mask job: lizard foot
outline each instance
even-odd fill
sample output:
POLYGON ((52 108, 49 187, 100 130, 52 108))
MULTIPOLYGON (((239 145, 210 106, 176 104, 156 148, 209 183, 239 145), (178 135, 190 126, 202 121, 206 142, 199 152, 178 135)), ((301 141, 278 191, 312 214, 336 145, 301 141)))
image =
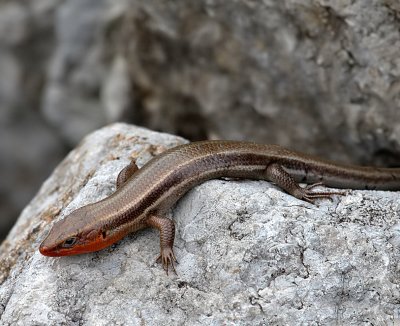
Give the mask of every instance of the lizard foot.
POLYGON ((165 270, 167 274, 168 276, 169 265, 172 269, 176 276, 177 274, 175 267, 175 263, 179 263, 178 262, 175 256, 172 248, 166 247, 167 248, 162 248, 161 251, 160 255, 157 257, 156 262, 161 262, 164 270, 165 270))
POLYGON ((319 199, 324 198, 331 200, 333 200, 332 196, 335 195, 339 195, 341 196, 346 195, 346 191, 340 192, 330 192, 312 191, 310 190, 318 186, 322 186, 323 184, 322 182, 318 182, 310 185, 308 185, 300 190, 300 194, 299 198, 312 204, 315 204, 315 200, 319 199))

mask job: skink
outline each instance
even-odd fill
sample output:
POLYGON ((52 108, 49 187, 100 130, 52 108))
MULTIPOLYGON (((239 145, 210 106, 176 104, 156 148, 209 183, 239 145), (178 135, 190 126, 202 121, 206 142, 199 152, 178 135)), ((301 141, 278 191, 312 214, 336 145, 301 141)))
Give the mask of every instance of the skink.
POLYGON ((160 254, 158 258, 167 272, 170 267, 175 271, 174 265, 176 260, 173 250, 175 227, 173 221, 165 217, 167 212, 175 202, 194 186, 207 180, 221 177, 266 180, 273 182, 292 196, 311 203, 320 198, 329 198, 337 192, 312 191, 313 187, 320 184, 338 188, 365 189, 400 190, 400 168, 387 168, 365 167, 339 164, 283 148, 276 145, 266 145, 248 142, 230 141, 204 141, 179 146, 168 150, 152 159, 139 170, 133 162, 121 171, 117 179, 117 190, 110 196, 98 202, 79 208, 55 224, 40 246, 40 252, 46 256, 62 256, 86 253, 100 250, 118 241, 130 233, 149 227, 158 229, 160 233, 160 254), (297 183, 305 183, 310 184, 302 189, 297 183))

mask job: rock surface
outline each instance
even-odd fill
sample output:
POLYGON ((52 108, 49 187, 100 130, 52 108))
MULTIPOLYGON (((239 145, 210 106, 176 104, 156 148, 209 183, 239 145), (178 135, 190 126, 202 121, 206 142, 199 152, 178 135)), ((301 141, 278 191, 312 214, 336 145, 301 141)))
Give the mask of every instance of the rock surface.
POLYGON ((29 201, 57 163, 65 156, 65 145, 53 128, 48 124, 40 113, 42 91, 46 82, 46 72, 54 45, 54 14, 61 1, 37 0, 39 1, 0 1, 0 174, 0 242, 5 237, 22 209, 29 201))
POLYGON ((17 215, 61 157, 85 135, 105 124, 116 121, 130 121, 153 129, 180 135, 192 140, 209 138, 242 139, 279 144, 336 159, 361 163, 391 165, 400 165, 400 109, 399 19, 400 9, 398 0, 374 0, 334 1, 322 0, 242 1, 202 0, 196 1, 114 0, 40 0, 30 1, 9 0, 0 2, 0 129, 6 136, 0 134, 0 179, 7 181, 0 184, 0 240, 5 232, 1 230, 4 221, 17 215), (39 154, 23 156, 25 151, 39 154), (11 112, 12 119, 2 112, 11 112))
POLYGON ((398 193, 378 191, 349 191, 347 195, 315 206, 293 198, 266 181, 236 181, 213 180, 196 187, 180 200, 171 213, 177 228, 175 250, 179 263, 177 267, 178 276, 166 274, 154 261, 159 249, 158 233, 150 230, 139 232, 100 252, 72 257, 52 258, 41 256, 36 249, 55 220, 60 219, 77 207, 96 201, 112 193, 117 173, 134 157, 141 166, 154 155, 167 148, 185 142, 180 138, 122 124, 116 124, 91 134, 61 163, 21 215, 16 225, 0 248, 0 325, 136 325, 140 324, 153 325, 213 325, 217 324, 254 325, 342 324, 347 325, 374 324, 378 325, 399 323, 400 272, 400 233, 398 193))
POLYGON ((398 0, 346 1, 313 0, 255 1, 191 1, 160 2, 152 0, 144 2, 132 0, 114 19, 109 28, 107 48, 110 57, 125 58, 135 91, 136 110, 142 111, 143 120, 149 128, 183 135, 191 139, 202 138, 242 139, 273 143, 313 152, 328 158, 400 165, 400 129, 398 125, 400 118, 400 31, 398 27, 400 8, 398 0))

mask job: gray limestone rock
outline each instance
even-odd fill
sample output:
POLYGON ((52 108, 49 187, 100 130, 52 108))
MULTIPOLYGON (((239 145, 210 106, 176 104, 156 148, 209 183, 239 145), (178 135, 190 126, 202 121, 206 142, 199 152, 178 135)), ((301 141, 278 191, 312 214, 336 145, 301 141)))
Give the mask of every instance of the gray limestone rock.
POLYGON ((106 0, 90 0, 76 1, 66 1, 57 11, 55 27, 57 42, 49 71, 48 81, 44 94, 43 104, 41 108, 44 116, 58 131, 67 142, 74 144, 90 130, 98 128, 106 123, 105 116, 99 97, 99 89, 105 73, 101 58, 102 53, 101 48, 102 20, 106 10, 106 0))
POLYGON ((154 262, 159 250, 158 234, 150 229, 129 236, 101 252, 71 257, 53 258, 41 256, 36 249, 52 224, 76 208, 110 195, 115 189, 115 180, 118 173, 131 159, 137 159, 139 167, 161 151, 184 142, 181 138, 122 124, 115 124, 93 133, 65 158, 24 211, 0 249, 0 325, 166 325, 230 325, 319 325, 397 324, 400 320, 399 285, 400 233, 398 193, 378 191, 350 191, 344 196, 312 205, 292 197, 268 182, 243 180, 239 181, 213 180, 196 187, 181 199, 170 213, 176 224, 175 252, 179 261, 177 268, 178 276, 165 274, 160 265, 154 262))
POLYGON ((39 113, 40 109, 41 93, 46 83, 45 76, 53 46, 53 29, 54 13, 61 0, 38 0, 36 1, 0 1, 0 173, 0 242, 4 238, 12 226, 23 207, 27 204, 49 173, 65 154, 65 148, 54 128, 50 127, 39 113))
MULTIPOLYGON (((15 216, 61 156, 65 147, 74 147, 83 136, 108 122, 127 121, 153 129, 180 135, 193 140, 212 138, 253 140, 278 144, 343 161, 394 166, 400 164, 400 109, 399 27, 400 8, 398 0, 342 1, 316 0, 247 1, 201 0, 194 1, 120 0, 39 0, 31 1, 7 0, 0 3, 0 129, 7 132, 7 140, 0 138, 0 164, 12 168, 0 170, 0 179, 16 176, 6 184, 1 184, 0 196, 20 191, 28 195, 0 201, 0 215, 8 219, 15 216), (47 155, 24 159, 8 151, 8 146, 1 143, 14 138, 9 144, 19 143, 18 151, 43 150, 47 155), (3 119, 3 111, 10 111, 18 117, 10 123, 3 119), (29 165, 33 170, 21 179, 20 165, 29 165), (19 142, 21 128, 24 136, 29 142, 19 142), (12 156, 14 165, 4 161, 12 156)), ((6 232, 0 228, 0 236, 6 232)))
POLYGON ((398 26, 400 7, 397 0, 347 1, 308 0, 260 1, 180 1, 168 2, 131 0, 109 26, 108 52, 117 57, 123 56, 127 60, 132 81, 135 86, 136 110, 142 110, 143 123, 150 128, 183 135, 191 139, 210 138, 266 141, 313 152, 329 158, 399 165, 400 135, 400 95, 400 32, 398 26))
POLYGON ((61 3, 55 15, 55 48, 51 61, 41 109, 45 117, 68 142, 73 143, 87 132, 106 122, 129 118, 138 124, 195 139, 214 138, 266 141, 309 151, 337 159, 391 164, 399 163, 400 138, 399 119, 399 83, 400 71, 398 59, 400 34, 397 24, 400 9, 397 0, 345 1, 308 0, 260 1, 177 1, 171 2, 127 0, 119 1, 73 0, 61 3))

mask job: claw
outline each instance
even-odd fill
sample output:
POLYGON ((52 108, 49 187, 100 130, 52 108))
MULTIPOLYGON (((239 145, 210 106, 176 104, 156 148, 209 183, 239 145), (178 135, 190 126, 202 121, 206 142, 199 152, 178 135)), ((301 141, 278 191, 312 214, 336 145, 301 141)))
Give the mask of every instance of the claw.
POLYGON ((341 196, 346 195, 346 191, 340 192, 315 192, 309 191, 313 188, 317 186, 323 185, 323 182, 318 182, 320 183, 316 183, 309 185, 302 189, 303 194, 303 198, 302 199, 312 204, 315 204, 315 200, 318 199, 325 198, 330 200, 333 201, 332 195, 341 195, 341 196))
POLYGON ((173 248, 162 248, 161 251, 160 255, 157 257, 156 262, 161 262, 162 264, 163 269, 165 270, 167 275, 169 271, 169 267, 170 265, 172 269, 176 276, 177 274, 175 267, 175 263, 178 264, 178 262, 176 258, 172 249, 173 248))
POLYGON ((323 186, 324 185, 323 182, 319 182, 315 183, 308 185, 304 188, 302 189, 309 190, 310 190, 314 188, 319 186, 323 186))

